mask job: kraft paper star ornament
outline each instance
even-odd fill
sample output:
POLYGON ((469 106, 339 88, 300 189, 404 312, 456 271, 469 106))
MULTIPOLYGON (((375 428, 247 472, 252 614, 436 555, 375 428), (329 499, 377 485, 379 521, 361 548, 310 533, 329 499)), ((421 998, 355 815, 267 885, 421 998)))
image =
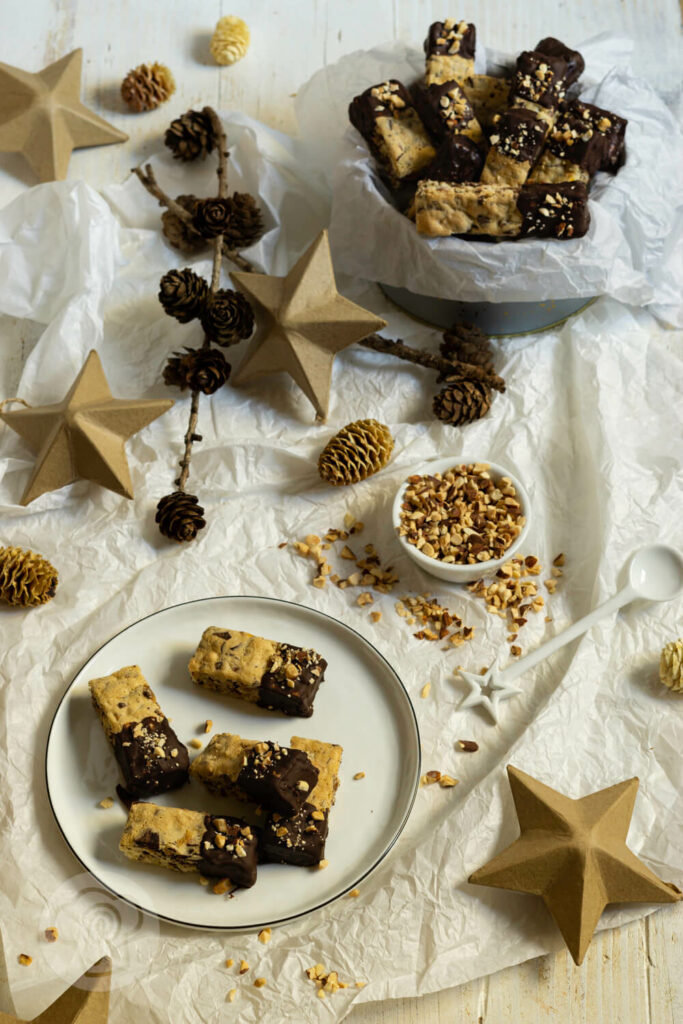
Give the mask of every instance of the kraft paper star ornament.
POLYGON ((65 179, 70 158, 73 148, 104 145, 127 141, 127 136, 80 103, 81 76, 83 51, 78 49, 35 74, 0 62, 0 152, 21 152, 41 182, 65 179))
POLYGON ((233 379, 233 383, 242 384, 267 374, 283 371, 290 375, 315 407, 318 419, 325 419, 328 411, 333 361, 336 353, 387 325, 385 321, 340 295, 336 288, 327 232, 323 231, 284 278, 254 273, 232 273, 231 277, 239 289, 245 293, 255 308, 259 330, 233 379))
POLYGON ((61 488, 83 477, 130 499, 133 491, 124 445, 126 440, 173 406, 173 400, 138 399, 117 399, 112 396, 98 354, 93 350, 89 354, 76 380, 65 398, 57 404, 0 412, 0 418, 24 439, 37 454, 37 462, 21 501, 24 506, 44 493, 61 488))
POLYGON ((49 1007, 29 1023, 10 1014, 0 1012, 0 1024, 107 1024, 109 1007, 112 963, 109 957, 103 957, 87 971, 49 1007))
POLYGON ((498 724, 499 707, 501 703, 522 692, 519 688, 514 687, 507 683, 498 668, 495 660, 484 675, 458 670, 459 675, 468 687, 468 693, 460 704, 458 710, 462 710, 467 708, 482 707, 487 711, 494 724, 498 724))
POLYGON ((683 898, 680 889, 662 881, 625 845, 639 783, 635 777, 579 799, 566 797, 516 768, 508 765, 508 775, 521 831, 519 838, 469 878, 471 883, 501 888, 541 896, 554 919, 576 964, 581 964, 603 910, 609 903, 673 903, 683 898))

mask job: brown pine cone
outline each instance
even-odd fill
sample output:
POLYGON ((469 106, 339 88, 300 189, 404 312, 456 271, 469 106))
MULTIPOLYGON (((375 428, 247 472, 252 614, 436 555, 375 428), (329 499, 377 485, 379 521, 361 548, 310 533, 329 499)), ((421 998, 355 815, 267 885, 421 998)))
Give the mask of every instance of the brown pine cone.
MULTIPOLYGON (((207 240, 197 233, 191 225, 169 210, 165 210, 161 215, 162 231, 170 245, 177 249, 185 255, 194 256, 203 252, 209 244, 207 240)), ((198 201, 196 196, 190 194, 177 196, 175 201, 192 215, 198 201)))
POLYGON ((158 503, 155 519, 160 531, 165 537, 178 542, 188 542, 194 539, 199 531, 205 527, 206 523, 203 517, 204 509, 199 505, 197 496, 181 491, 177 491, 163 497, 158 503))
POLYGON ((433 401, 433 411, 436 417, 444 422, 454 426, 470 423, 484 416, 490 408, 492 397, 491 388, 483 382, 463 380, 459 375, 447 379, 449 385, 436 395, 433 401))
POLYGON ((188 162, 200 158, 204 159, 214 148, 215 142, 211 120, 203 111, 190 110, 173 120, 165 133, 164 140, 165 145, 172 151, 175 158, 188 162))
POLYGON ((209 395, 214 393, 227 382, 231 371, 231 366, 219 350, 208 348, 186 349, 184 353, 175 353, 168 361, 163 372, 164 382, 170 386, 176 386, 183 390, 187 388, 209 395))
POLYGON ((227 289, 220 289, 214 295, 209 297, 200 317, 203 328, 210 339, 215 343, 222 346, 234 344, 251 336, 254 325, 254 314, 250 303, 242 293, 227 289))
POLYGON ((247 248, 257 242, 264 233, 264 225, 261 211, 254 197, 247 193, 239 193, 235 192, 229 199, 231 207, 231 215, 224 233, 225 243, 228 249, 237 250, 247 248))
POLYGON ((174 317, 181 323, 186 323, 200 316, 208 297, 209 290, 206 281, 189 268, 181 270, 169 270, 161 279, 160 283, 159 300, 168 315, 174 317))
POLYGON ((465 324, 454 324, 444 333, 440 348, 441 353, 445 358, 450 360, 470 363, 481 367, 489 373, 494 373, 493 353, 488 336, 473 325, 465 324))
POLYGON ((169 98, 175 90, 175 83, 172 73, 165 65, 156 62, 149 64, 143 64, 130 71, 123 80, 121 87, 121 96, 132 111, 140 112, 154 109, 169 98))
POLYGON ((345 427, 332 438, 321 452, 318 463, 318 471, 323 480, 333 485, 346 485, 359 482, 382 469, 389 461, 394 445, 393 439, 388 427, 373 419, 354 421, 345 427))
POLYGON ((193 214, 193 226, 200 235, 207 239, 212 239, 225 232, 232 216, 232 207, 230 199, 217 197, 198 201, 193 214))
POLYGON ((58 582, 58 572, 44 557, 29 550, 16 547, 0 547, 0 600, 14 606, 34 606, 46 603, 54 596, 58 582))

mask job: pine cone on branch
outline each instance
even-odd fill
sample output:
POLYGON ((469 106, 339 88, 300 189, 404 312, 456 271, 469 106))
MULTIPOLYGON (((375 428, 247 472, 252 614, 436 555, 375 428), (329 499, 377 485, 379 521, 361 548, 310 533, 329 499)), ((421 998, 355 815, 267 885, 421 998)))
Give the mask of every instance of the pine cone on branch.
POLYGON ((142 64, 129 72, 124 79, 121 86, 121 96, 132 111, 139 112, 155 109, 169 98, 175 90, 175 82, 171 71, 163 64, 156 62, 149 64, 142 64))
POLYGON ((485 382, 466 380, 459 376, 446 378, 447 386, 434 397, 433 404, 433 411, 436 417, 444 422, 454 426, 470 423, 484 416, 490 408, 492 397, 491 389, 485 382))
MULTIPOLYGON (((209 243, 193 227, 170 210, 165 210, 161 215, 162 231, 169 244, 187 256, 195 256, 205 251, 209 243)), ((197 197, 191 194, 176 196, 175 201, 192 215, 198 201, 197 197)))
POLYGON ((166 537, 179 543, 192 541, 200 530, 205 527, 206 523, 203 517, 204 509, 199 505, 197 496, 181 491, 177 491, 163 497, 158 503, 155 519, 161 533, 166 537))
POLYGON ((254 314, 250 303, 242 293, 227 289, 219 289, 214 295, 210 296, 201 314, 201 323, 207 335, 212 341, 221 346, 234 344, 251 336, 254 325, 254 314))
POLYGON ((50 600, 55 594, 58 582, 58 572, 46 559, 30 550, 16 547, 0 547, 0 599, 10 605, 27 607, 43 604, 50 600))
POLYGON ((235 193, 229 199, 231 210, 231 215, 224 233, 225 244, 229 249, 238 250, 250 247, 260 239, 264 232, 264 225, 261 211, 254 197, 248 193, 235 193))
POLYGON ((217 197, 198 201, 193 214, 193 226, 200 235, 207 239, 212 239, 226 232, 232 217, 232 207, 230 199, 217 197))
POLYGON ((193 349, 186 348, 185 353, 175 353, 168 361, 163 372, 164 382, 169 386, 175 386, 183 390, 187 388, 193 391, 199 391, 207 395, 213 394, 227 382, 231 371, 231 366, 220 351, 211 348, 193 349))
POLYGON ((382 469, 389 461, 394 445, 393 439, 388 427, 373 419, 366 419, 353 422, 345 427, 329 441, 321 453, 318 463, 318 470, 322 479, 335 486, 346 485, 359 482, 382 469))
POLYGON ((171 270, 164 274, 160 282, 159 300, 166 313, 182 323, 186 323, 200 316, 205 306, 209 292, 208 286, 205 280, 189 268, 179 270, 171 270))
POLYGON ((165 145, 171 150, 175 158, 185 162, 193 161, 199 158, 203 159, 214 150, 215 141, 211 119, 202 111, 190 110, 173 120, 165 133, 164 140, 165 145))
POLYGON ((489 337, 475 326, 466 324, 455 324, 443 333, 443 340, 440 346, 441 353, 445 359, 473 364, 481 367, 489 373, 494 373, 494 355, 490 343, 489 337))

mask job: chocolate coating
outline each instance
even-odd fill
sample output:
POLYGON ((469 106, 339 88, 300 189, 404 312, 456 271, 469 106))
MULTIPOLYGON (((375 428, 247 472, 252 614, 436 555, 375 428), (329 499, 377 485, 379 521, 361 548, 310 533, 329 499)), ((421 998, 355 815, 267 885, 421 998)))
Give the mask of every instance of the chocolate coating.
MULTIPOLYGON (((449 37, 453 28, 457 29, 458 23, 450 25, 443 21, 438 21, 431 24, 424 45, 424 51, 427 56, 436 55, 449 55, 454 40, 449 37)), ((474 59, 476 44, 476 26, 472 23, 466 23, 466 29, 460 38, 457 49, 453 51, 453 55, 459 56, 465 59, 474 59)))
POLYGON ((303 866, 314 866, 323 859, 328 831, 328 812, 315 812, 315 808, 310 804, 305 804, 296 815, 288 819, 282 818, 276 814, 270 815, 262 832, 259 850, 260 860, 303 866), (317 813, 320 817, 312 818, 313 813, 317 813))
POLYGON ((126 789, 134 798, 146 797, 180 787, 188 780, 189 758, 187 749, 180 741, 167 720, 148 717, 141 721, 127 724, 113 738, 114 752, 122 772, 126 789), (162 756, 157 755, 158 750, 164 751, 162 756), (175 756, 170 755, 175 750, 175 756))
POLYGON ((538 237, 577 238, 586 234, 590 223, 586 186, 580 182, 566 182, 554 185, 539 183, 523 185, 516 202, 523 219, 521 237, 531 235, 538 237))
POLYGON ((549 57, 558 57, 566 61, 567 67, 564 77, 564 82, 567 86, 577 81, 585 68, 585 62, 580 52, 569 48, 559 40, 553 37, 546 37, 536 45, 535 51, 549 57))
MULTIPOLYGON (((378 85, 370 87, 351 101, 348 110, 349 118, 351 122, 365 139, 372 150, 373 144, 373 138, 376 120, 382 117, 395 116, 395 111, 393 107, 383 102, 376 94, 378 85)), ((405 86, 397 80, 387 80, 387 85, 398 87, 394 91, 396 97, 404 103, 404 108, 413 106, 411 97, 405 86)))
POLYGON ((511 108, 494 119, 490 142, 504 155, 521 162, 534 162, 540 153, 546 136, 547 124, 535 116, 533 111, 523 108, 511 108))
POLYGON ((475 181, 479 179, 484 161, 482 150, 471 139, 461 135, 449 135, 442 143, 438 150, 435 158, 424 170, 421 174, 421 178, 437 181, 444 181, 455 184, 467 181, 475 181))
POLYGON ((204 876, 226 878, 236 885, 245 888, 253 886, 257 877, 258 842, 255 832, 244 820, 238 818, 207 815, 205 819, 206 830, 200 844, 200 854, 199 869, 204 876))
POLYGON ((285 747, 269 741, 258 745, 250 752, 236 780, 239 787, 257 803, 286 817, 293 815, 302 807, 318 779, 318 770, 303 751, 285 747))
POLYGON ((285 644, 279 645, 280 663, 276 668, 269 668, 262 677, 259 689, 258 705, 273 710, 278 710, 287 715, 309 717, 313 714, 313 702, 328 663, 319 655, 312 651, 285 644), (298 670, 296 675, 288 675, 290 664, 298 670))
POLYGON ((576 118, 577 122, 586 125, 590 125, 591 129, 602 138, 602 148, 601 161, 598 169, 615 173, 624 162, 625 158, 625 135, 628 121, 609 111, 575 99, 569 105, 567 109, 567 115, 576 118))
POLYGON ((516 97, 535 103, 544 108, 553 109, 559 105, 565 94, 566 77, 568 62, 561 57, 550 56, 533 51, 523 51, 517 59, 515 72, 511 81, 510 96, 512 100, 516 97))
POLYGON ((474 111, 464 92, 455 81, 448 81, 441 84, 433 84, 415 89, 415 106, 423 122, 430 133, 438 139, 443 139, 449 134, 457 134, 474 119, 474 111))

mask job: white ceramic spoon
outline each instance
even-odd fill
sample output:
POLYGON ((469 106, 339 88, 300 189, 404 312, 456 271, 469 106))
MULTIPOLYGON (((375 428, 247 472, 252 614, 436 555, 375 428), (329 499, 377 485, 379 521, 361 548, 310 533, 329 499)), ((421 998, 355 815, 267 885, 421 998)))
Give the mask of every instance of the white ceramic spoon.
POLYGON ((520 660, 500 671, 495 660, 484 676, 460 670, 460 675, 469 688, 469 692, 460 705, 460 709, 483 706, 488 712, 497 725, 499 704, 522 691, 510 684, 525 672, 589 629, 603 617, 616 611, 638 598, 650 601, 668 601, 678 596, 683 590, 683 556, 675 549, 663 544, 653 544, 642 548, 633 554, 628 567, 628 582, 619 592, 581 619, 520 660))

